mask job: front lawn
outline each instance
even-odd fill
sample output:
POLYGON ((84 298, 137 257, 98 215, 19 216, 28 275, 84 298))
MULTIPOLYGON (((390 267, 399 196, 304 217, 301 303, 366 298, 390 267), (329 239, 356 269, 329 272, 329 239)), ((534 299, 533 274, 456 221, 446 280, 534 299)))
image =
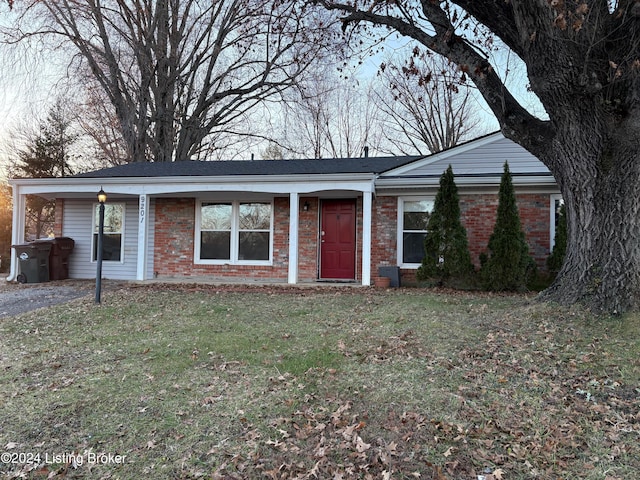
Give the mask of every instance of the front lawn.
POLYGON ((15 317, 0 319, 0 445, 2 478, 191 479, 195 478, 442 479, 573 479, 637 479, 640 466, 640 315, 599 319, 583 311, 529 303, 526 297, 407 289, 383 291, 371 288, 156 286, 131 286, 106 292, 100 307, 89 298, 15 317))

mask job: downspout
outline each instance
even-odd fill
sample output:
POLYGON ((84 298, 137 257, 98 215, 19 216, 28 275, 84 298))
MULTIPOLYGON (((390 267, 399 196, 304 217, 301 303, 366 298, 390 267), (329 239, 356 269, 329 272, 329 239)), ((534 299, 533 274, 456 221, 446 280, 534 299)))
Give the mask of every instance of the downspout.
MULTIPOLYGON (((13 203, 12 232, 12 245, 20 244, 24 242, 25 218, 26 212, 26 200, 25 195, 20 194, 20 188, 17 184, 12 184, 13 203)), ((11 259, 9 276, 5 280, 9 282, 15 281, 17 276, 18 264, 15 249, 12 248, 10 258, 11 259)))

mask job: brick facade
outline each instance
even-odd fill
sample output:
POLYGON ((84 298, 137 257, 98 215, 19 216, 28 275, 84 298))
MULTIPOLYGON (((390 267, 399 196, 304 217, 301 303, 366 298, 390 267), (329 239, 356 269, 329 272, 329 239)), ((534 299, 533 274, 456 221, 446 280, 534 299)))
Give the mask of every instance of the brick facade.
MULTIPOLYGON (((289 230, 289 197, 275 197, 274 202, 273 251, 273 264, 269 266, 241 265, 202 265, 194 263, 194 248, 196 199, 159 198, 155 200, 155 222, 154 271, 159 277, 206 276, 215 279, 286 281, 288 276, 289 230)), ((378 276, 378 267, 397 265, 397 231, 398 199, 394 196, 377 196, 373 202, 371 268, 372 279, 378 276)), ((497 194, 480 194, 468 195, 460 194, 462 220, 467 232, 473 262, 478 266, 480 253, 485 252, 495 222, 498 199, 497 194)), ((318 280, 320 210, 322 202, 316 197, 301 197, 299 207, 299 233, 298 278, 301 282, 318 280)), ((532 254, 540 267, 544 268, 550 245, 550 233, 549 194, 517 194, 521 219, 532 254)), ((357 218, 356 225, 356 280, 362 279, 361 259, 362 255, 362 197, 356 201, 357 218)), ((403 270, 403 280, 415 281, 415 270, 403 270)))
MULTIPOLYGON (((547 258, 550 252, 550 196, 546 194, 517 194, 516 196, 521 222, 531 254, 540 268, 545 268, 547 258)), ((480 264, 479 260, 480 254, 487 251, 488 242, 493 230, 497 215, 498 195, 490 194, 482 195, 461 195, 460 198, 462 222, 467 231, 472 260, 476 266, 480 264)))
MULTIPOLYGON (((498 194, 460 194, 461 221, 466 229, 472 261, 478 268, 480 264, 480 254, 487 251, 488 242, 493 230, 497 214, 498 194)), ((550 196, 546 194, 518 194, 517 199, 521 220, 531 254, 540 269, 546 270, 546 259, 550 252, 550 196)), ((378 267, 385 265, 397 265, 397 208, 398 202, 397 197, 387 196, 378 196, 374 204, 372 238, 372 277, 376 277, 378 267)), ((412 283, 416 281, 414 269, 401 269, 403 282, 412 283)))
POLYGON ((381 266, 393 266, 397 265, 397 212, 398 201, 397 197, 385 196, 380 196, 375 198, 373 205, 372 233, 371 270, 372 279, 378 277, 378 268, 381 266))
POLYGON ((318 250, 319 242, 319 200, 315 197, 300 197, 299 224, 298 275, 299 281, 315 281, 318 277, 318 261, 319 255, 318 250), (306 203, 307 211, 303 210, 306 203))
POLYGON ((260 280, 270 281, 286 279, 288 270, 288 205, 288 198, 274 198, 273 266, 245 265, 203 265, 194 263, 195 214, 196 200, 191 198, 183 199, 157 198, 155 208, 155 221, 154 272, 158 277, 205 276, 215 279, 260 280))

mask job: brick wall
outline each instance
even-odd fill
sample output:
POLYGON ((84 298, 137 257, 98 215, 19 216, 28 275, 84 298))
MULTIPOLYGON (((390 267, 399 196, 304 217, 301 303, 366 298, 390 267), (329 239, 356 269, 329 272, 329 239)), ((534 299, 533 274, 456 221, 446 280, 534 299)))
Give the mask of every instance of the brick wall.
POLYGON ((273 266, 239 265, 200 265, 194 263, 195 210, 196 206, 195 199, 172 199, 156 198, 155 220, 154 272, 160 277, 165 276, 177 277, 184 276, 205 276, 215 279, 242 279, 279 280, 287 280, 288 269, 288 198, 276 198, 274 201, 273 266))
POLYGON ((363 235, 363 198, 359 196, 356 200, 356 247, 355 270, 355 279, 361 281, 362 277, 362 257, 363 235))
POLYGON ((317 197, 300 197, 299 230, 298 275, 299 281, 313 281, 317 279, 318 273, 318 249, 319 227, 319 202, 317 197), (308 210, 304 211, 303 206, 308 203, 308 210))
POLYGON ((378 276, 378 268, 381 266, 397 266, 397 208, 398 202, 397 197, 380 196, 375 198, 373 206, 372 237, 372 249, 371 253, 372 263, 371 270, 373 279, 378 276))
MULTIPOLYGON (((463 224, 466 228, 472 260, 477 267, 480 263, 479 258, 482 252, 487 252, 487 246, 495 224, 498 204, 498 196, 490 194, 482 195, 460 195, 461 216, 463 224)), ((546 259, 549 254, 550 243, 549 194, 517 194, 516 196, 522 225, 531 254, 537 262, 539 268, 545 268, 546 259)))
MULTIPOLYGON (((246 279, 287 281, 288 275, 289 234, 289 197, 277 197, 274 202, 273 266, 217 265, 202 265, 194 264, 193 258, 194 250, 196 199, 156 199, 155 223, 154 271, 159 277, 202 276, 224 279, 246 279)), ((299 281, 315 281, 318 277, 319 246, 320 202, 317 197, 300 197, 299 202, 299 232, 298 277, 299 281), (303 209, 304 203, 308 203, 308 211, 303 209)), ((356 202, 357 217, 356 228, 357 243, 356 276, 361 279, 362 225, 362 198, 356 202)))

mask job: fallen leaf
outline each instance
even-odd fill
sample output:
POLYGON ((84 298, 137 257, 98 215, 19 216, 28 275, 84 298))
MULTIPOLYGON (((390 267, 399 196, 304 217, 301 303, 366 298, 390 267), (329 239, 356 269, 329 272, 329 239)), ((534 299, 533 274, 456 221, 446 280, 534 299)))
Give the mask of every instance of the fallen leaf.
POLYGON ((356 436, 356 441, 355 446, 358 453, 362 453, 371 448, 371 444, 368 444, 364 442, 360 436, 356 436))

